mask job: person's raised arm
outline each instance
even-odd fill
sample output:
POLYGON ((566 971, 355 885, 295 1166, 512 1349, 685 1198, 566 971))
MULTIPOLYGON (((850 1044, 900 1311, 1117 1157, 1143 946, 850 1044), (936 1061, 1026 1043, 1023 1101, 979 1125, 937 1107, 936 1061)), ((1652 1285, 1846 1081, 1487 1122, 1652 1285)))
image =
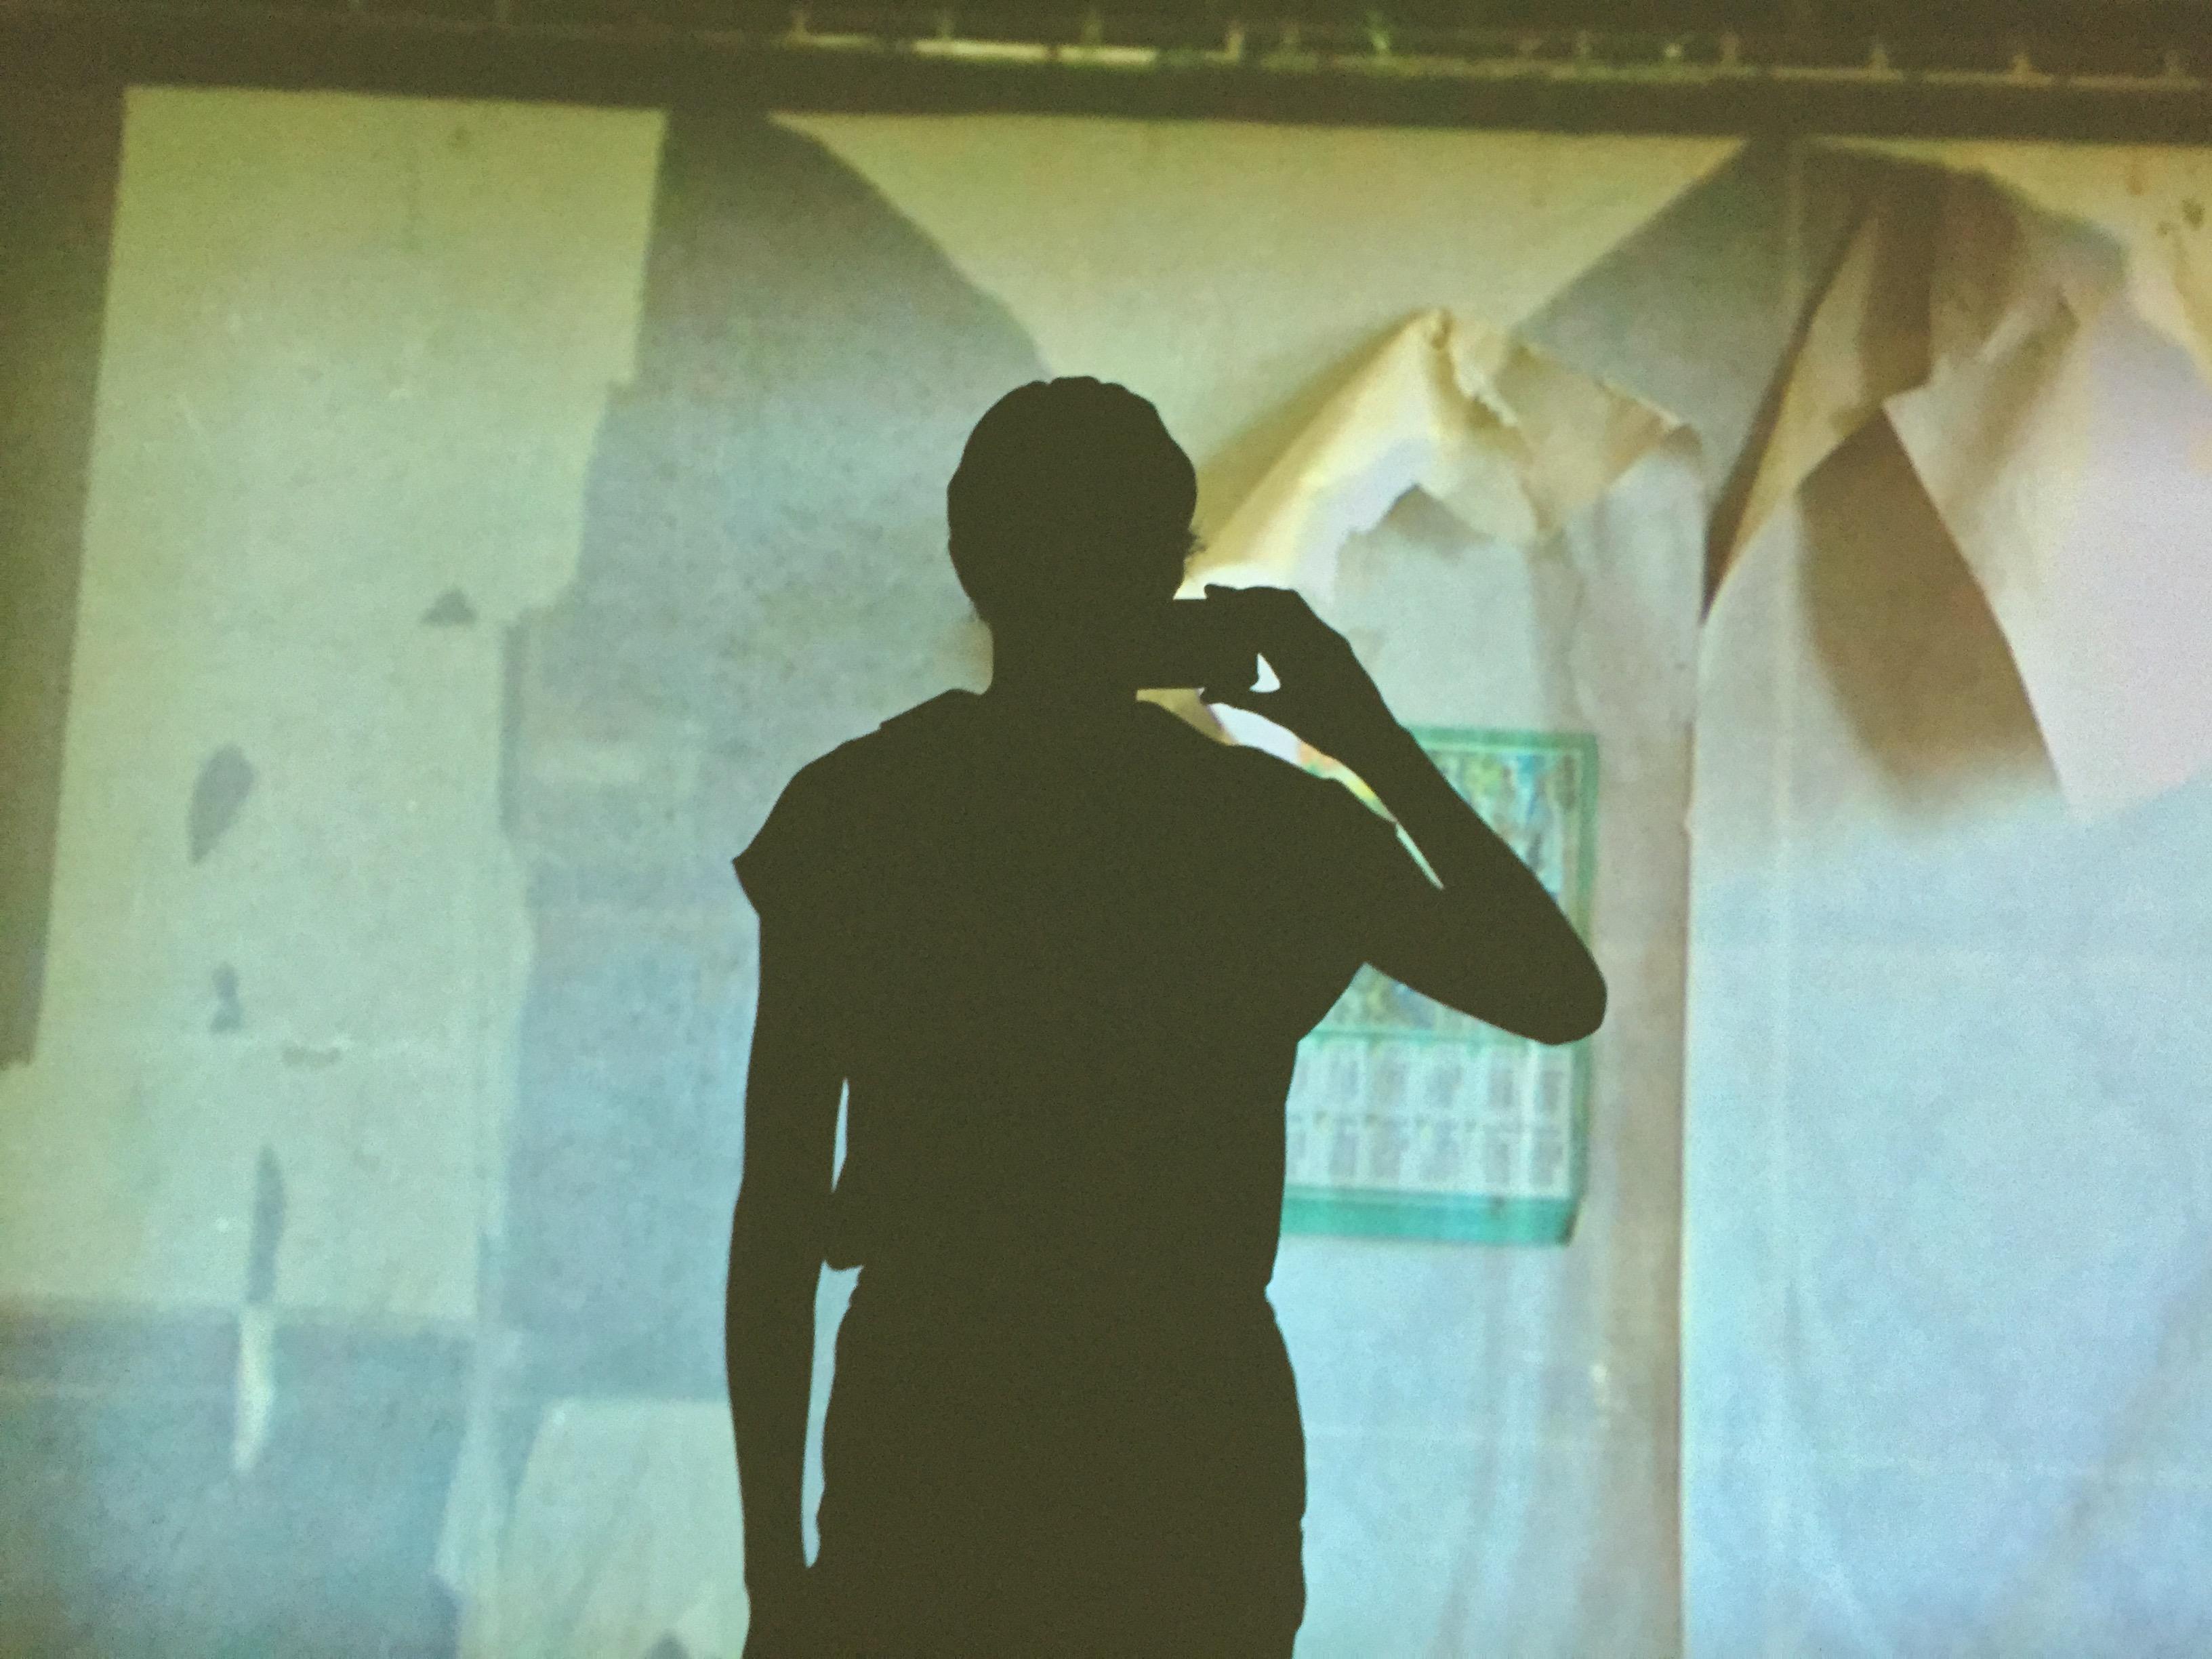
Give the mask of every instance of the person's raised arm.
POLYGON ((1251 632, 1281 684, 1272 693, 1205 690, 1205 698, 1262 714, 1351 769, 1367 782, 1414 842, 1437 876, 1441 889, 1399 848, 1343 876, 1356 885, 1357 926, 1364 959, 1419 993, 1510 1031, 1551 1045, 1575 1042, 1599 1027, 1607 1002, 1604 980, 1589 951, 1538 878, 1453 788, 1389 708, 1347 643, 1289 589, 1209 587, 1209 597, 1240 607, 1251 619, 1251 632))
POLYGON ((794 1635, 803 1619, 805 1564, 801 1515, 804 1455, 815 1344, 814 1308, 823 1247, 843 1066, 827 1036, 825 987, 805 942, 789 921, 764 919, 761 928, 760 989, 746 1084, 743 1170, 732 1224, 726 1316, 726 1356, 743 1509, 744 1568, 754 1624, 745 1652, 757 1657, 804 1649, 794 1635))

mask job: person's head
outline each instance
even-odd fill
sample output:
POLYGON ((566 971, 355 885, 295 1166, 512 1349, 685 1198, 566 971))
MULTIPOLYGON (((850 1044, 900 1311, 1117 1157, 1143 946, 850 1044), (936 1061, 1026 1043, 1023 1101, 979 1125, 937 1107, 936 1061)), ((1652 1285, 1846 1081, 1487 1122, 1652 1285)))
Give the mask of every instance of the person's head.
POLYGON ((1197 541, 1190 525, 1197 495, 1195 471, 1149 401, 1122 386, 1085 376, 1026 383, 997 400, 974 428, 947 490, 948 550, 963 589, 1001 648, 1009 640, 1046 641, 1073 652, 1123 618, 1173 598, 1197 541))

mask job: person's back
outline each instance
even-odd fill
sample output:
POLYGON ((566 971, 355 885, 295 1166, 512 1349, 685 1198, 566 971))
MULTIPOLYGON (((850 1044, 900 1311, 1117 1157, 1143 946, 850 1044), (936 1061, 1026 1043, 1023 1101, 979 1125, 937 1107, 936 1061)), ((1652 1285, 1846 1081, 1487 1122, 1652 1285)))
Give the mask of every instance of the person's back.
POLYGON ((1276 691, 1209 694, 1273 719, 1355 769, 1406 829, 1443 882, 1441 891, 1351 792, 1261 752, 1218 744, 1137 697, 1127 642, 1180 581, 1195 483, 1150 406, 1121 389, 1063 380, 1011 393, 980 422, 951 489, 955 566, 994 633, 991 690, 940 696, 800 769, 736 866, 762 918, 762 982, 746 1102, 745 1170, 732 1237, 728 1354, 755 1620, 746 1656, 1286 1657, 1303 1613, 1304 1449, 1291 1364, 1265 1294, 1279 1242, 1285 1097, 1298 1043, 1366 962, 1450 1006, 1547 1042, 1574 1041, 1603 1017, 1604 981, 1540 884, 1429 764, 1336 635, 1286 590, 1218 594, 1283 682, 1276 691), (815 1273, 823 1261, 861 1269, 838 1340, 823 1450, 819 1559, 808 1569, 796 1527, 815 1273), (832 1194, 829 1166, 839 1085, 849 1086, 847 1158, 832 1194), (1056 514, 1084 532, 1041 543, 1056 514))
POLYGON ((862 1270, 838 1345, 817 1572, 856 1650, 922 1651, 933 1629, 947 1653, 1204 1652, 1282 1651, 1304 1607, 1298 1556, 1304 1472, 1294 1385, 1265 1292, 1276 1251, 1284 1176, 1282 1108, 1298 1039, 1328 1008, 1358 964, 1318 875, 1395 841, 1395 831, 1344 791, 1258 752, 1218 745, 1151 703, 1073 733, 955 691, 836 751, 807 776, 817 872, 836 871, 838 1014, 849 1054, 847 1155, 831 1206, 827 1260, 862 1270))
POLYGON ((848 1153, 832 1218, 831 1265, 917 1263, 997 1286, 1073 1278, 1145 1298, 1259 1294, 1272 1271, 1282 1194, 1282 1105, 1298 1042, 1342 992, 1358 964, 1344 918, 1331 912, 1348 864, 1395 853, 1395 830, 1343 789, 1261 752, 1213 743, 1158 706, 1139 702, 1103 729, 1059 730, 967 692, 949 692, 832 754, 810 776, 826 827, 811 855, 837 890, 838 1015, 849 1034, 848 1153))

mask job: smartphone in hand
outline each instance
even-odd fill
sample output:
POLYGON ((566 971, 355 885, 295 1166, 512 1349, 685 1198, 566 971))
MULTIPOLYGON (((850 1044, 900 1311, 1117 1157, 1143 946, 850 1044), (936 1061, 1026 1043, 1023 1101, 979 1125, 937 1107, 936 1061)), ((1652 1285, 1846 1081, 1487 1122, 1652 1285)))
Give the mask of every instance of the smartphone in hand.
POLYGON ((1133 645, 1139 690, 1168 689, 1249 690, 1259 679, 1260 654, 1244 618, 1231 615, 1231 607, 1203 599, 1170 600, 1139 625, 1133 645))

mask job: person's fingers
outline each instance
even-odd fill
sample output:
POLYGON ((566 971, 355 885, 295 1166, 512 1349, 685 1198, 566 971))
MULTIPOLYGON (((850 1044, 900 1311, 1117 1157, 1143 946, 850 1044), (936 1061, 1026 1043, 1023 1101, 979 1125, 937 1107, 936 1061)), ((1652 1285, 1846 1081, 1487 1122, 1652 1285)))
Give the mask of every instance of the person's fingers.
POLYGON ((1280 602, 1286 598, 1296 601, 1297 596, 1286 590, 1262 586, 1237 586, 1207 584, 1205 590, 1206 598, 1211 601, 1241 611, 1259 614, 1267 614, 1281 609, 1280 602))
POLYGON ((1242 625, 1264 656, 1282 655, 1286 647, 1295 654, 1297 635, 1304 623, 1297 613, 1304 605, 1301 597, 1288 590, 1264 586, 1228 587, 1209 583, 1205 590, 1209 601, 1230 607, 1231 614, 1242 618, 1242 625))
POLYGON ((1206 592, 1208 599, 1247 610, 1261 611, 1286 611, 1304 605, 1303 597, 1291 590, 1269 586, 1228 586, 1217 584, 1206 584, 1206 592))
POLYGON ((1270 708, 1279 706, 1274 701, 1279 694, 1241 690, 1205 689, 1200 691, 1200 700, 1208 703, 1221 704, 1267 716, 1270 708))
POLYGON ((1263 585, 1234 589, 1208 583, 1206 591, 1209 599, 1231 605, 1250 618, 1262 635, 1262 653, 1268 639, 1310 650, 1336 636, 1334 630, 1315 612, 1304 595, 1293 589, 1263 585))

